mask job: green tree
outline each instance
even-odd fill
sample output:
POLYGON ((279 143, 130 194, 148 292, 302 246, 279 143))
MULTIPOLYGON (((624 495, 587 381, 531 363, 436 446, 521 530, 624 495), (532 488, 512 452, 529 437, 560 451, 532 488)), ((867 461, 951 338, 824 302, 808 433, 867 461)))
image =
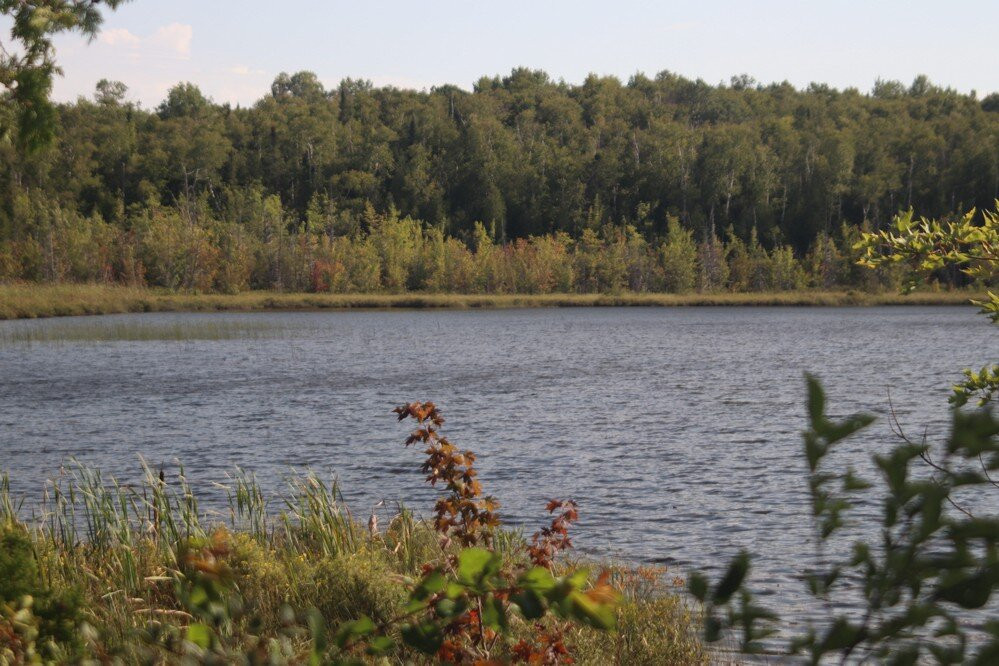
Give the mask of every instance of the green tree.
POLYGON ((35 150, 49 142, 55 135, 57 113, 49 100, 53 77, 61 72, 56 63, 52 38, 60 32, 77 31, 92 39, 100 27, 102 6, 113 10, 127 0, 0 0, 0 15, 11 18, 8 47, 0 43, 0 133, 7 135, 16 124, 18 141, 24 148, 35 150))
POLYGON ((666 239, 660 247, 660 259, 662 266, 665 290, 672 293, 685 293, 695 288, 698 275, 697 257, 698 251, 697 246, 693 239, 693 232, 682 227, 677 217, 669 217, 667 224, 667 230, 666 239))

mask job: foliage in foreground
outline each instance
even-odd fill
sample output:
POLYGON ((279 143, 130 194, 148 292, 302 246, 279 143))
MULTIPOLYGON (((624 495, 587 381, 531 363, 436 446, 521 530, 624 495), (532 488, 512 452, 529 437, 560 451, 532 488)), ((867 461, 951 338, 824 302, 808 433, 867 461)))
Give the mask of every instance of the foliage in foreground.
MULTIPOLYGON (((892 425, 900 442, 884 454, 873 456, 880 476, 876 484, 861 478, 853 469, 835 470, 829 457, 847 439, 874 420, 862 413, 837 422, 827 417, 824 392, 816 378, 808 377, 808 428, 803 435, 818 565, 805 576, 808 593, 831 609, 827 621, 813 626, 787 646, 791 652, 804 653, 813 664, 836 655, 844 662, 993 664, 999 662, 999 624, 994 615, 999 579, 999 514, 995 512, 999 472, 999 422, 988 408, 998 386, 999 366, 991 365, 979 371, 965 371, 966 380, 953 388, 950 437, 939 447, 908 438, 896 419, 892 425), (849 557, 839 561, 820 554, 834 551, 861 493, 877 502, 881 517, 878 542, 856 541, 849 557), (859 615, 833 611, 844 606, 858 608, 859 615), (971 398, 978 397, 978 409, 966 409, 971 398)), ((865 266, 907 263, 911 269, 910 286, 938 270, 955 267, 976 278, 994 279, 999 269, 999 215, 987 212, 979 225, 971 212, 958 222, 914 221, 911 212, 898 217, 890 230, 866 235, 859 247, 865 251, 865 266)), ((690 577, 690 592, 707 605, 705 636, 711 642, 730 630, 740 630, 744 650, 753 651, 771 632, 775 615, 755 604, 746 582, 751 558, 742 552, 713 587, 702 575, 690 577)), ((980 306, 993 321, 999 320, 999 297, 992 293, 980 306)))
MULTIPOLYGON (((999 277, 999 200, 996 211, 983 211, 981 223, 977 223, 975 211, 971 211, 956 221, 944 222, 922 218, 915 220, 912 211, 898 216, 890 229, 875 233, 866 234, 858 248, 865 251, 860 262, 868 267, 878 269, 895 264, 905 264, 910 272, 904 288, 909 292, 933 275, 948 269, 959 270, 973 280, 990 285, 999 277)), ((980 407, 988 404, 999 387, 999 365, 991 364, 977 370, 964 369, 965 381, 955 386, 951 402, 958 408, 975 399, 980 407)), ((999 323, 999 295, 989 291, 985 300, 975 302, 993 323, 999 323)))
POLYGON ((92 39, 102 22, 101 5, 113 9, 128 0, 0 0, 0 15, 10 22, 10 40, 5 47, 0 47, 0 140, 7 140, 14 134, 20 147, 30 152, 44 146, 54 138, 59 120, 57 110, 49 100, 54 75, 61 73, 55 62, 55 49, 51 40, 55 34, 68 31, 77 31, 92 39))
POLYGON ((425 446, 427 480, 446 489, 426 522, 401 507, 380 530, 375 514, 366 527, 353 520, 335 489, 313 475, 291 480, 283 511, 275 512, 252 477, 239 473, 229 481, 229 525, 208 523, 182 473, 171 483, 147 469, 143 484, 130 488, 81 466, 51 485, 42 518, 25 524, 4 480, 0 490, 0 663, 246 663, 250 664, 339 663, 699 663, 705 660, 693 629, 696 620, 659 569, 606 568, 596 580, 559 556, 572 546, 567 531, 577 512, 574 502, 551 502, 552 523, 529 540, 500 528, 494 499, 482 496, 470 452, 459 450, 437 431, 442 419, 433 404, 401 407, 400 414, 421 420, 410 440, 425 446))

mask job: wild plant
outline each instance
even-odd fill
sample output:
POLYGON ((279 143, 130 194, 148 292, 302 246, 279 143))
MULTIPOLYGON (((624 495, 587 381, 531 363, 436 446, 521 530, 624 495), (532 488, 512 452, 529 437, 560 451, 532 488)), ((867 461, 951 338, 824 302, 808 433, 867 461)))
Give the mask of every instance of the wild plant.
POLYGON ((248 475, 242 470, 237 468, 236 473, 230 477, 231 486, 224 486, 226 492, 232 530, 246 528, 255 539, 261 543, 266 542, 268 535, 268 508, 266 499, 253 473, 248 475))
MULTIPOLYGON (((143 462, 144 477, 133 486, 77 464, 47 486, 42 515, 31 532, 18 520, 19 504, 10 497, 9 482, 0 477, 0 521, 39 547, 26 562, 58 584, 59 592, 36 586, 33 601, 9 600, 0 605, 0 644, 19 660, 69 649, 106 661, 123 660, 212 663, 349 663, 361 656, 423 654, 442 663, 486 663, 499 660, 544 664, 571 663, 575 640, 615 631, 619 595, 605 572, 591 582, 589 573, 560 564, 558 556, 573 546, 568 531, 578 516, 576 502, 553 500, 547 506, 552 521, 528 540, 518 531, 501 529, 497 501, 483 493, 473 452, 460 450, 439 431, 444 418, 433 404, 414 403, 396 411, 419 422, 406 444, 422 443, 426 457, 422 468, 428 483, 443 490, 429 522, 420 521, 401 505, 382 530, 366 530, 352 518, 335 481, 327 483, 314 474, 292 480, 282 513, 269 516, 265 497, 254 477, 237 470, 225 486, 229 512, 219 514, 233 530, 210 524, 181 468, 170 477, 143 462), (84 642, 53 638, 49 599, 80 600, 80 591, 92 602, 86 616, 102 628, 98 638, 81 623, 71 625, 84 642), (324 605, 309 586, 328 584, 325 571, 346 572, 344 594, 335 604, 366 603, 368 615, 337 626, 344 612, 329 608, 325 617, 310 605, 324 605), (374 583, 393 588, 384 598, 363 597, 374 583), (383 577, 394 576, 408 588, 403 598, 383 577), (360 559, 378 564, 352 569, 360 559)), ((0 547, 0 570, 4 554, 13 550, 0 547)), ((10 580, 29 580, 18 573, 10 580)))
POLYGON ((482 487, 477 478, 478 472, 474 468, 475 454, 470 451, 461 451, 438 432, 445 419, 433 402, 404 404, 394 410, 400 421, 410 417, 417 421, 419 427, 405 440, 406 447, 419 442, 425 446, 426 461, 422 464, 422 471, 427 474, 426 481, 435 488, 439 482, 446 487, 448 494, 437 500, 434 509, 434 526, 447 545, 453 538, 460 546, 491 545, 493 533, 500 521, 496 511, 500 504, 491 496, 482 496, 482 487))
POLYGON ((9 473, 4 472, 0 474, 0 526, 17 522, 24 501, 15 501, 12 497, 10 489, 9 473))
MULTIPOLYGON (((989 614, 999 586, 999 517, 994 510, 994 492, 999 486, 993 476, 999 471, 999 422, 987 407, 999 389, 999 366, 990 365, 979 371, 965 370, 965 380, 953 387, 950 436, 936 452, 925 439, 915 442, 905 434, 892 408, 892 429, 900 441, 884 455, 873 456, 881 483, 871 483, 851 470, 830 469, 828 456, 843 441, 874 421, 862 413, 835 423, 826 415, 824 391, 816 378, 807 376, 809 426, 803 435, 816 546, 821 554, 840 537, 861 492, 877 493, 881 517, 878 542, 856 541, 850 559, 828 564, 820 556, 819 565, 804 578, 810 595, 832 608, 837 596, 860 600, 858 615, 831 612, 827 622, 811 626, 787 645, 791 652, 803 652, 813 664, 837 655, 843 663, 872 661, 905 664, 929 662, 999 664, 999 624, 989 614), (981 410, 962 410, 975 397, 981 410)), ((863 252, 859 263, 870 268, 903 264, 911 270, 904 289, 909 290, 937 272, 954 266, 979 283, 989 284, 999 277, 999 213, 986 212, 977 224, 975 210, 952 222, 914 218, 912 210, 898 215, 889 228, 864 235, 854 248, 863 252)), ((755 605, 745 582, 751 559, 744 551, 733 560, 725 574, 713 587, 700 575, 690 577, 690 591, 706 605, 705 638, 716 641, 726 630, 741 629, 744 650, 759 649, 759 640, 772 634, 775 615, 755 605)), ((999 322, 999 296, 989 291, 987 300, 977 303, 993 322, 999 322)))
MULTIPOLYGON (((860 597, 859 614, 833 613, 826 623, 809 626, 804 634, 786 645, 792 653, 804 652, 812 664, 837 655, 844 663, 871 661, 910 665, 928 660, 942 664, 964 663, 989 664, 999 659, 999 623, 986 618, 982 624, 969 623, 967 614, 986 609, 999 585, 999 518, 993 513, 974 514, 957 504, 957 494, 996 487, 989 474, 999 469, 999 423, 989 411, 953 411, 951 432, 932 477, 912 469, 931 449, 926 443, 903 442, 874 460, 881 476, 881 525, 878 543, 855 541, 849 559, 818 567, 804 578, 809 594, 823 603, 860 597)), ((818 545, 830 545, 840 536, 859 492, 875 487, 852 471, 838 472, 828 468, 827 457, 841 442, 869 424, 873 418, 860 414, 835 423, 826 416, 824 392, 816 379, 808 377, 808 427, 804 435, 811 505, 818 545)), ((733 560, 724 576, 713 587, 700 575, 690 576, 690 592, 706 605, 705 639, 713 642, 732 629, 741 633, 743 651, 758 651, 761 639, 772 635, 775 615, 755 604, 746 582, 751 560, 745 551, 733 560)))
POLYGON ((439 432, 445 420, 435 404, 415 402, 396 408, 399 419, 413 418, 419 426, 407 439, 405 444, 423 443, 426 460, 422 467, 429 485, 441 484, 448 493, 436 502, 433 523, 445 550, 453 543, 462 548, 444 557, 442 565, 425 564, 423 576, 413 587, 403 616, 379 625, 366 616, 341 626, 334 639, 340 649, 377 656, 395 647, 394 629, 406 645, 448 664, 487 663, 500 654, 528 663, 547 664, 572 663, 559 622, 542 623, 546 615, 611 632, 615 628, 618 592, 609 585, 606 572, 590 587, 588 570, 577 570, 557 577, 552 570, 552 560, 559 550, 571 547, 567 529, 577 516, 575 502, 551 501, 548 512, 561 511, 550 525, 535 535, 530 548, 532 568, 512 560, 493 548, 495 532, 500 523, 496 499, 483 495, 472 451, 461 451, 439 432), (510 629, 513 622, 522 622, 534 630, 529 638, 513 642, 510 629))
POLYGON ((555 515, 550 525, 542 528, 532 536, 531 543, 528 548, 528 553, 534 565, 551 569, 554 559, 559 552, 572 548, 572 544, 569 534, 570 525, 578 520, 578 504, 572 500, 559 500, 551 499, 546 507, 547 513, 552 514, 559 513, 555 515))
POLYGON ((311 472, 303 479, 296 478, 291 481, 291 496, 285 499, 286 509, 281 518, 285 528, 283 534, 288 548, 299 551, 309 545, 328 557, 357 551, 361 543, 360 530, 353 520, 336 482, 328 484, 311 472))

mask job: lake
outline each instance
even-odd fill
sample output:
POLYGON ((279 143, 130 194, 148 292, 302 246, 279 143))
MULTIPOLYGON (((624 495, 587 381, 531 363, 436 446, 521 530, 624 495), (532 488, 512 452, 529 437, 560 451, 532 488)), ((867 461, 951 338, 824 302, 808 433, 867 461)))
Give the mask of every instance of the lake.
MULTIPOLYGON (((477 452, 484 486, 501 501, 504 520, 531 532, 545 522, 544 505, 548 497, 575 498, 582 513, 574 543, 586 555, 700 568, 717 564, 745 546, 757 555, 752 579, 784 611, 801 601, 800 572, 813 553, 800 433, 804 426, 805 370, 822 377, 832 415, 866 410, 882 416, 869 430, 843 444, 836 461, 870 472, 869 456, 896 443, 887 419, 889 392, 901 423, 912 433, 938 439, 947 432, 947 396, 962 367, 979 366, 999 358, 999 337, 972 307, 760 308, 713 307, 218 314, 153 314, 0 322, 0 468, 10 471, 13 489, 35 503, 43 486, 72 457, 128 480, 139 476, 139 456, 172 474, 179 459, 194 482, 210 496, 236 465, 256 473, 265 489, 280 493, 288 472, 308 468, 337 476, 356 517, 386 511, 396 500, 428 515, 434 492, 423 487, 420 451, 401 445, 409 429, 390 412, 395 405, 414 400, 435 400, 447 416, 445 431, 454 442, 477 452)), ((865 504, 854 517, 878 521, 874 507, 865 504)))

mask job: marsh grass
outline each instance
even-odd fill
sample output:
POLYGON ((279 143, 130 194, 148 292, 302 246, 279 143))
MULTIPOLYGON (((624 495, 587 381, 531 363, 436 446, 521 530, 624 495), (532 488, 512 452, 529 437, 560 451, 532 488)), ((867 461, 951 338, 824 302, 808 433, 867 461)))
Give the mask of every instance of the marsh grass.
MULTIPOLYGON (((383 525, 366 524, 351 514, 336 483, 310 473, 289 478, 286 492, 276 499, 265 495, 253 475, 236 469, 219 487, 227 500, 224 511, 206 512, 180 469, 169 478, 143 464, 141 482, 127 485, 94 469, 75 463, 47 486, 42 502, 30 518, 23 515, 23 503, 11 496, 7 475, 0 476, 0 536, 15 532, 27 536, 48 595, 79 596, 86 644, 75 648, 50 646, 51 653, 69 662, 85 656, 106 661, 172 663, 171 655, 150 647, 144 636, 182 627, 193 621, 177 594, 177 580, 182 577, 184 544, 206 539, 226 541, 223 565, 231 572, 245 611, 228 629, 236 639, 273 641, 287 629, 289 609, 317 609, 330 630, 363 614, 380 621, 399 616, 408 600, 406 582, 420 578, 425 567, 454 556, 454 548, 443 545, 431 526, 402 506, 386 509, 383 525)), ((697 638, 697 613, 685 602, 665 569, 612 568, 623 595, 617 634, 575 626, 568 635, 579 664, 703 664, 707 658, 697 638)), ((499 531, 494 547, 511 561, 527 561, 527 542, 519 531, 499 531)), ((293 638, 289 662, 305 661, 311 649, 307 635, 293 638)), ((400 647, 387 663, 427 663, 418 655, 400 647)), ((0 611, 9 603, 8 583, 0 579, 0 611)), ((0 653, 3 649, 3 616, 0 612, 0 653)), ((560 567, 578 567, 579 561, 560 563, 560 567)), ((532 627, 512 627, 527 634, 532 627)))
POLYGON ((284 329, 270 322, 249 320, 244 317, 234 320, 221 320, 217 318, 184 316, 182 321, 179 316, 165 315, 155 319, 115 316, 96 318, 89 317, 43 322, 29 320, 13 321, 0 327, 0 345, 28 345, 40 343, 133 342, 160 341, 172 342, 183 341, 246 340, 273 338, 284 334, 284 329))
POLYGON ((15 284, 0 284, 0 319, 10 319, 145 312, 257 311, 348 309, 423 308, 447 308, 451 309, 549 307, 626 306, 709 306, 714 305, 793 306, 938 305, 966 305, 976 294, 965 291, 925 291, 903 296, 896 293, 869 293, 857 291, 796 291, 765 293, 695 293, 683 294, 622 292, 613 294, 457 294, 412 292, 396 294, 324 294, 253 291, 232 295, 180 293, 156 289, 103 285, 69 284, 15 284))

